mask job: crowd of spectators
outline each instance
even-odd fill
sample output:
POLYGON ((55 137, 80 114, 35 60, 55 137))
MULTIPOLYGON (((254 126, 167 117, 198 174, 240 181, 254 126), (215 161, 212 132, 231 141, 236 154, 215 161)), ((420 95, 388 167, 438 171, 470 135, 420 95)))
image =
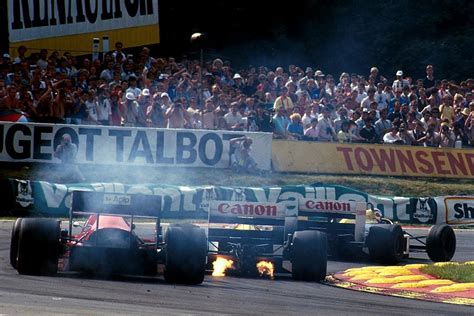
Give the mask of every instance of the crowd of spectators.
POLYGON ((31 122, 169 128, 217 129, 273 132, 274 138, 292 140, 405 144, 432 147, 474 146, 474 104, 473 99, 474 79, 459 82, 436 79, 433 65, 426 65, 426 78, 414 79, 398 70, 392 80, 382 75, 375 66, 367 74, 343 73, 337 77, 309 67, 303 68, 294 65, 272 68, 251 66, 237 70, 228 62, 217 58, 200 64, 198 60, 151 57, 149 48, 143 47, 138 56, 123 53, 123 43, 117 42, 114 50, 98 59, 78 58, 69 53, 48 52, 45 48, 38 53, 29 53, 25 46, 18 47, 18 56, 13 59, 7 54, 0 55, 0 111, 19 110, 25 113, 31 122))

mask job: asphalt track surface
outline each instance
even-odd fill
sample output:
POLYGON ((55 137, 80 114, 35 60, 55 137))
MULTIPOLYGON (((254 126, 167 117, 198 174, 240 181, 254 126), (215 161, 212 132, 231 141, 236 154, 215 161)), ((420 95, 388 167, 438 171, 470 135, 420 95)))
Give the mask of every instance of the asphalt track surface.
MULTIPOLYGON (((296 282, 285 276, 279 277, 275 280, 252 278, 227 277, 217 278, 207 275, 204 284, 196 286, 182 286, 166 284, 162 278, 123 277, 112 280, 103 280, 91 279, 73 274, 63 274, 53 277, 20 276, 9 264, 9 249, 12 221, 0 221, 0 314, 15 315, 40 315, 63 314, 94 315, 98 314, 155 315, 263 314, 286 315, 453 315, 473 315, 473 308, 468 306, 444 304, 372 294, 348 290, 317 283, 296 282)), ((474 231, 457 231, 458 247, 454 260, 461 261, 474 260, 474 231)), ((331 261, 328 264, 328 273, 335 272, 358 266, 372 265, 372 263, 337 262, 331 261)), ((424 263, 429 261, 424 253, 404 263, 424 263)))

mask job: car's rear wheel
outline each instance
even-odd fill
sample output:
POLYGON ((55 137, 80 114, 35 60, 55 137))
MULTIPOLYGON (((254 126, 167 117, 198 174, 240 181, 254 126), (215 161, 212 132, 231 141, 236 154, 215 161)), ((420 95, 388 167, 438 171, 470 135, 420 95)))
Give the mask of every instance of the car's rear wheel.
POLYGON ((398 225, 381 224, 371 226, 369 232, 366 243, 368 247, 370 257, 374 260, 386 264, 395 264, 401 261, 403 257, 404 247, 404 236, 402 228, 398 225))
POLYGON ((166 281, 170 283, 199 284, 202 283, 204 279, 208 246, 205 231, 201 228, 194 225, 186 224, 184 225, 170 225, 165 236, 166 250, 166 256, 164 276, 166 281))
POLYGON ((292 267, 292 276, 294 280, 311 281, 320 281, 325 279, 327 270, 327 238, 326 234, 318 231, 296 231, 293 235, 292 242, 290 248, 292 267))
POLYGON ((427 237, 426 244, 426 250, 429 257, 432 261, 437 262, 441 262, 450 261, 454 255, 456 248, 456 237, 452 227, 446 224, 442 224, 440 225, 436 225, 431 227, 427 237))
POLYGON ((23 218, 17 218, 12 228, 11 240, 10 251, 10 262, 13 268, 16 269, 17 267, 17 262, 18 244, 20 228, 23 218))
POLYGON ((17 269, 20 274, 35 275, 53 275, 57 272, 60 241, 60 222, 52 219, 36 218, 24 218, 21 222, 19 230, 19 234, 17 256, 17 269))

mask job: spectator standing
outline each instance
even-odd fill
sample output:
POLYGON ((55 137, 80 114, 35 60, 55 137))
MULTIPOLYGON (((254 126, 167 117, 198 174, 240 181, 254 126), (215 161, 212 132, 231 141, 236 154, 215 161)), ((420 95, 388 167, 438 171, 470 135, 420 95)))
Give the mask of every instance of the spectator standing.
POLYGON ((46 70, 46 69, 48 66, 48 53, 47 49, 41 49, 39 54, 39 58, 36 64, 41 70, 46 70))
POLYGON ((304 135, 303 139, 305 140, 312 141, 317 141, 318 139, 318 131, 317 127, 318 119, 314 117, 311 120, 310 125, 304 129, 304 135))
POLYGON ((55 96, 52 102, 51 109, 52 109, 50 122, 55 123, 64 123, 65 112, 66 104, 66 91, 62 88, 57 91, 55 91, 55 96))
POLYGON ((112 54, 112 56, 115 62, 117 62, 117 59, 124 61, 126 60, 126 57, 122 50, 123 48, 123 43, 119 41, 118 40, 115 44, 115 50, 112 54))
POLYGON ((324 107, 322 112, 322 116, 318 121, 317 127, 318 129, 318 139, 321 141, 331 142, 337 139, 337 135, 335 131, 333 123, 330 118, 330 110, 327 106, 325 107, 324 107))
MULTIPOLYGON (((365 90, 366 90, 365 85, 363 81, 359 81, 358 85, 357 86, 357 95, 356 99, 355 99, 358 104, 361 104, 362 100, 363 100, 368 96, 365 90)), ((368 105, 367 103, 367 108, 370 103, 370 101, 368 105)), ((372 98, 373 100, 373 95, 372 98)), ((373 101, 372 99, 371 101, 373 101)))
POLYGON ((130 92, 134 94, 136 100, 140 95, 141 93, 141 89, 137 87, 137 79, 136 77, 131 75, 128 80, 128 87, 126 91, 126 93, 130 92))
POLYGON ((302 118, 302 123, 305 128, 310 125, 312 118, 314 118, 314 116, 312 113, 312 107, 309 105, 304 108, 305 110, 304 114, 302 118))
POLYGON ((96 91, 94 89, 90 89, 87 94, 87 100, 85 101, 85 105, 87 116, 83 121, 83 124, 94 125, 95 125, 99 124, 98 119, 98 112, 99 112, 97 99, 96 95, 96 91))
POLYGON ((288 139, 289 137, 287 129, 287 127, 290 122, 283 107, 278 107, 275 114, 272 119, 274 138, 281 139, 288 139))
POLYGON ((383 143, 388 144, 403 144, 403 140, 401 138, 398 133, 399 132, 399 128, 394 126, 392 129, 383 136, 383 143))
POLYGON ((404 118, 402 113, 401 110, 401 106, 399 101, 397 99, 394 103, 394 105, 393 112, 389 113, 389 114, 387 118, 394 123, 396 119, 397 120, 403 121, 404 118))
POLYGON ((456 136, 452 129, 450 127, 448 123, 445 122, 441 124, 440 137, 439 147, 449 148, 450 147, 454 147, 455 142, 456 140, 456 136))
POLYGON ((60 159, 62 163, 62 170, 67 178, 72 178, 73 181, 79 180, 80 181, 85 181, 85 179, 76 164, 75 165, 77 150, 77 144, 72 143, 70 134, 65 134, 62 138, 61 144, 57 146, 57 147, 54 153, 54 157, 60 159))
POLYGON ((384 84, 380 82, 377 85, 377 91, 374 93, 374 97, 377 102, 377 108, 380 112, 383 109, 388 107, 388 104, 391 98, 390 97, 387 93, 384 92, 384 84))
POLYGON ((370 106, 372 102, 376 102, 378 106, 378 103, 375 97, 376 90, 375 89, 371 87, 372 88, 369 88, 367 92, 367 96, 363 99, 362 100, 360 106, 363 108, 370 109, 370 106))
POLYGON ((120 102, 120 98, 119 91, 113 91, 110 97, 111 115, 110 114, 111 125, 114 126, 121 126, 122 122, 122 115, 120 102))
POLYGON ((216 129, 217 125, 217 117, 215 113, 215 109, 211 99, 207 99, 204 104, 204 108, 201 112, 201 118, 202 124, 204 129, 216 129))
POLYGON ((146 127, 148 126, 147 117, 147 110, 149 106, 150 106, 152 101, 151 94, 148 88, 146 88, 141 91, 140 97, 138 100, 137 122, 136 125, 138 127, 146 127))
POLYGON ((350 123, 349 121, 344 121, 341 126, 341 130, 338 132, 337 137, 338 141, 341 143, 345 143, 352 142, 353 138, 354 135, 349 131, 350 123))
POLYGON ((107 126, 111 125, 112 108, 111 106, 108 87, 104 84, 98 90, 98 99, 97 97, 98 113, 97 113, 99 124, 107 126))
POLYGON ((410 85, 409 84, 408 80, 404 79, 403 78, 403 72, 402 70, 398 70, 396 73, 396 78, 393 83, 392 86, 393 91, 401 90, 405 87, 410 85))
POLYGON ((100 79, 104 80, 108 83, 114 80, 114 62, 110 60, 109 62, 108 60, 106 67, 100 74, 100 79))
POLYGON ((359 132, 360 137, 362 137, 366 143, 376 143, 377 141, 377 134, 372 124, 372 121, 369 117, 367 120, 366 118, 365 124, 363 127, 359 132))
POLYGON ((427 65, 426 68, 426 76, 423 80, 423 86, 425 89, 429 89, 435 86, 434 70, 433 65, 427 65))
POLYGON ((441 139, 440 135, 436 130, 436 125, 434 122, 430 122, 425 136, 418 140, 419 143, 423 143, 425 147, 439 147, 439 146, 441 139))
POLYGON ((304 132, 304 128, 302 123, 301 120, 301 115, 297 113, 293 113, 290 117, 291 122, 288 124, 287 128, 288 132, 294 139, 299 140, 303 139, 304 132))
POLYGON ((401 124, 400 129, 399 127, 398 135, 403 142, 403 144, 411 146, 416 145, 417 145, 417 141, 411 132, 410 134, 405 125, 406 124, 401 124))
POLYGON ((293 110, 293 102, 289 96, 288 95, 288 89, 287 87, 283 87, 280 92, 280 96, 277 97, 274 103, 273 108, 275 112, 281 107, 283 107, 285 111, 290 112, 293 110))
POLYGON ((128 127, 135 127, 138 120, 138 104, 136 100, 136 98, 133 92, 127 92, 126 95, 126 99, 124 103, 122 105, 122 109, 121 111, 123 115, 122 118, 122 125, 128 127))
POLYGON ((19 109, 20 105, 20 101, 16 98, 17 92, 17 85, 15 84, 11 84, 11 85, 7 87, 7 95, 3 97, 3 102, 4 106, 8 109, 19 109))
POLYGON ((393 127, 392 121, 391 121, 387 118, 388 116, 388 112, 387 108, 385 108, 380 111, 380 118, 376 121, 374 126, 377 136, 380 141, 382 140, 384 135, 390 131, 393 127))
POLYGON ((242 116, 240 112, 239 111, 239 105, 236 101, 231 104, 231 111, 223 116, 227 126, 228 131, 229 130, 243 130, 244 124, 242 120, 242 116))
MULTIPOLYGON (((347 121, 349 121, 347 108, 343 107, 340 107, 338 111, 338 118, 334 120, 334 127, 337 134, 342 128, 342 124, 347 121)), ((348 127, 349 129, 349 126, 348 127)))
POLYGON ((152 102, 148 107, 146 113, 147 120, 150 127, 159 128, 164 128, 165 126, 165 119, 164 114, 165 114, 161 104, 158 100, 160 97, 156 94, 152 100, 152 102))
POLYGON ((258 130, 258 131, 263 132, 272 132, 271 119, 271 118, 266 109, 265 108, 265 104, 261 103, 257 105, 257 109, 255 119, 258 130))
POLYGON ((186 123, 188 119, 187 114, 187 112, 183 104, 178 99, 178 101, 171 105, 171 107, 167 109, 164 116, 167 121, 167 128, 184 128, 186 123))
POLYGON ((441 120, 447 119, 450 125, 452 124, 455 118, 455 114, 454 110, 452 106, 452 97, 448 94, 447 94, 442 98, 443 102, 439 107, 440 116, 441 120))

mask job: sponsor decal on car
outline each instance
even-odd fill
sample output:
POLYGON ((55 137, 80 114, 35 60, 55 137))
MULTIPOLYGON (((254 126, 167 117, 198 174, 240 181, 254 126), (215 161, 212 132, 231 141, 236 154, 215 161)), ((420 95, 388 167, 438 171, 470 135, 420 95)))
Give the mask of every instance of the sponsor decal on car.
POLYGON ((283 206, 278 204, 268 203, 249 202, 229 201, 212 201, 210 208, 211 216, 219 216, 232 217, 237 216, 261 218, 268 218, 283 219, 285 216, 285 210, 283 206))
POLYGON ((115 194, 104 194, 104 198, 103 203, 107 205, 131 205, 131 195, 115 194))
POLYGON ((356 212, 356 203, 347 201, 322 200, 304 199, 300 199, 300 210, 312 212, 317 212, 340 213, 347 213, 352 214, 356 212))

